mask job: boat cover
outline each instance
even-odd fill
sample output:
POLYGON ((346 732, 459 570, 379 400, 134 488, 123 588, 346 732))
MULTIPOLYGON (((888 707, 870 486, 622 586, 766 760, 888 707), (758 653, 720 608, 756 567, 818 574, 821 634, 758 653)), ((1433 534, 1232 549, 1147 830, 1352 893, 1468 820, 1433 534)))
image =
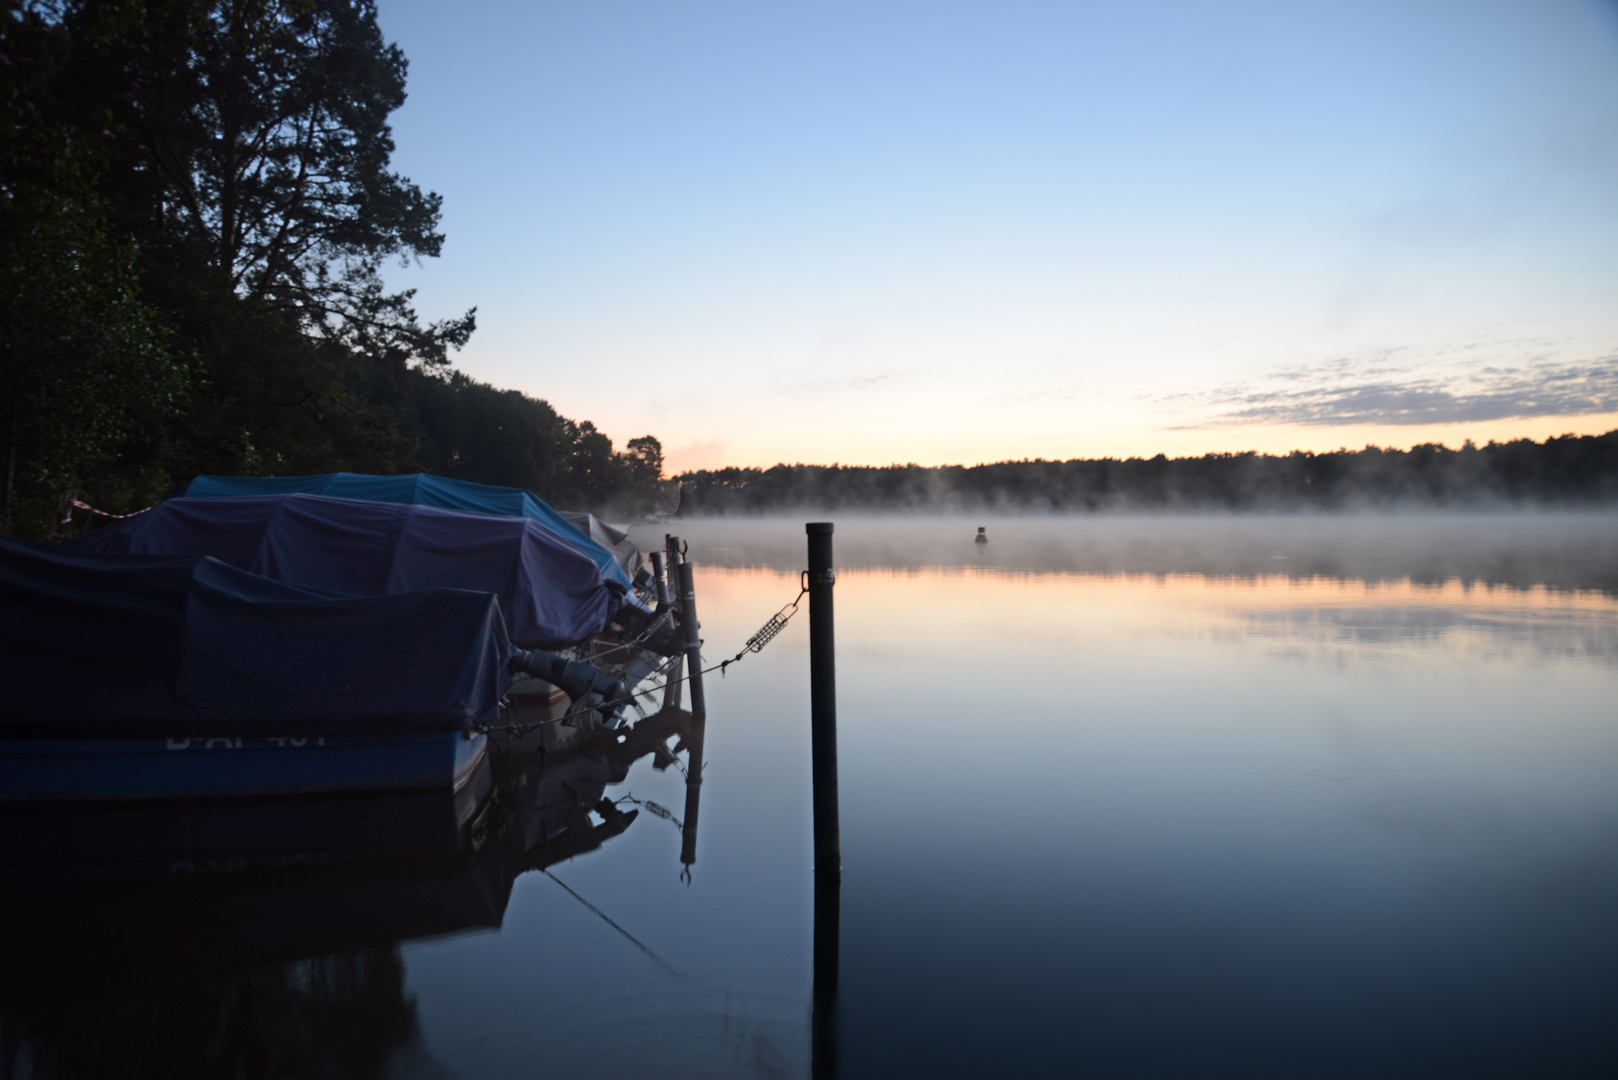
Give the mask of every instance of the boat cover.
POLYGON ((616 609, 623 590, 606 583, 590 559, 529 519, 493 516, 430 507, 301 494, 172 499, 138 515, 92 531, 59 546, 84 553, 209 556, 276 581, 352 596, 388 595, 437 588, 463 588, 498 595, 512 641, 524 648, 556 648, 583 641, 600 632, 616 609))
POLYGON ((339 735, 464 729, 493 717, 509 681, 511 649, 498 600, 489 593, 440 588, 376 597, 338 596, 260 577, 209 557, 78 556, 52 546, 0 539, 0 736, 65 738, 254 734, 339 735))
POLYGON ((639 547, 629 540, 627 532, 602 521, 591 514, 582 512, 560 511, 562 516, 601 545, 610 550, 617 563, 632 582, 645 563, 639 547))
POLYGON ((182 495, 189 498, 270 495, 300 493, 381 502, 430 506, 476 513, 525 518, 535 522, 588 555, 606 578, 629 589, 633 574, 627 576, 608 544, 603 544, 528 491, 422 474, 385 476, 344 472, 294 477, 240 477, 201 475, 194 478, 182 495))

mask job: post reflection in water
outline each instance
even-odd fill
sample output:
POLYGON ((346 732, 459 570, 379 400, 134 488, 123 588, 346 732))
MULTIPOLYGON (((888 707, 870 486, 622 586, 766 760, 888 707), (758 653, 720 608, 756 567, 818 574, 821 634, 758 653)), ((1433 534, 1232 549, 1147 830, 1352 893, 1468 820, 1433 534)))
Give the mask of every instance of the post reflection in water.
POLYGON ((818 1079, 839 1076, 838 1035, 838 992, 840 949, 840 907, 841 871, 814 874, 813 984, 812 1025, 811 1037, 812 1075, 818 1079))
POLYGON ((688 756, 680 861, 684 868, 682 872, 683 878, 689 885, 691 878, 691 867, 695 865, 697 857, 697 838, 703 771, 706 716, 692 718, 686 740, 688 756))

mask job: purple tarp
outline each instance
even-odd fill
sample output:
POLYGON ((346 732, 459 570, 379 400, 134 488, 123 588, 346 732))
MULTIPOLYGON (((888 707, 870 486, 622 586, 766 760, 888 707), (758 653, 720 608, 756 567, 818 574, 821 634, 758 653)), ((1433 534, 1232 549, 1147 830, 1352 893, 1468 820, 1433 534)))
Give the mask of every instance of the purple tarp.
POLYGON ((171 499, 147 512, 60 545, 63 549, 92 553, 210 556, 252 573, 286 583, 353 596, 389 595, 435 588, 461 588, 498 595, 512 642, 525 648, 552 648, 582 641, 601 631, 618 605, 622 591, 607 585, 593 560, 529 519, 470 513, 422 506, 294 494, 245 497, 171 499))
POLYGON ((0 538, 0 735, 11 737, 216 735, 267 730, 312 735, 464 729, 493 717, 509 681, 511 650, 498 600, 488 593, 446 588, 366 598, 330 595, 258 577, 211 558, 78 555, 53 547, 0 538))

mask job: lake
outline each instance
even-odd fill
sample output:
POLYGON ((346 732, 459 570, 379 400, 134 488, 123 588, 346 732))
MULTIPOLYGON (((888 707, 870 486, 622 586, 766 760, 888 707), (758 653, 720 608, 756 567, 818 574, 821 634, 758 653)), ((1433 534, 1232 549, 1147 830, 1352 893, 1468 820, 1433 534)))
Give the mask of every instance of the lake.
MULTIPOLYGON (((273 829, 353 829, 371 869, 325 866, 319 885, 248 894, 232 882, 285 868, 286 851, 195 861, 112 901, 94 874, 35 893, 7 919, 1 1076, 47 1076, 766 1077, 839 1076, 1610 1076, 1618 1072, 1618 516, 841 520, 836 523, 838 730, 843 865, 839 993, 812 1026, 813 920, 807 613, 762 652, 710 675, 696 836, 680 754, 648 752, 656 727, 615 755, 548 762, 600 840, 540 866, 494 851, 453 855, 435 838, 476 810, 409 801, 303 808, 298 822, 129 821, 120 851, 164 830, 208 830, 219 853, 273 829), (602 795, 634 819, 601 813, 602 795)), ((634 530, 644 549, 675 531, 689 542, 707 662, 725 659, 798 592, 805 533, 792 521, 687 521, 634 530)))

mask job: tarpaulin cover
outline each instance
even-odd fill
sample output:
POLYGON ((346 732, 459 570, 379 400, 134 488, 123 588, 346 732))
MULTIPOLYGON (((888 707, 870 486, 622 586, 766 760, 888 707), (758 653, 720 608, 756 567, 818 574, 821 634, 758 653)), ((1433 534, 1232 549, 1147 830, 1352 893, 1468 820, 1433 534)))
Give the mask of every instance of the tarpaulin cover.
POLYGON ((169 736, 288 731, 304 734, 350 734, 464 729, 493 717, 509 681, 510 646, 498 600, 486 592, 440 589, 366 598, 335 596, 259 577, 208 557, 77 556, 57 548, 0 538, 0 732, 10 737, 169 736))
POLYGON ((591 560, 530 520, 400 504, 293 494, 246 497, 171 499, 142 514, 90 532, 59 546, 84 553, 210 556, 265 578, 340 594, 372 597, 436 588, 464 588, 498 595, 511 639, 524 648, 555 647, 583 641, 602 631, 622 592, 607 585, 591 560))
POLYGON ((561 511, 563 517, 610 551, 631 582, 644 565, 644 559, 639 547, 629 540, 627 532, 605 523, 590 513, 561 511))
POLYGON ((495 486, 422 474, 384 476, 344 472, 296 477, 237 477, 204 475, 196 477, 182 494, 188 498, 275 495, 302 493, 380 502, 421 505, 486 514, 525 518, 533 521, 587 554, 606 578, 629 589, 631 580, 611 550, 531 493, 523 489, 495 486))

